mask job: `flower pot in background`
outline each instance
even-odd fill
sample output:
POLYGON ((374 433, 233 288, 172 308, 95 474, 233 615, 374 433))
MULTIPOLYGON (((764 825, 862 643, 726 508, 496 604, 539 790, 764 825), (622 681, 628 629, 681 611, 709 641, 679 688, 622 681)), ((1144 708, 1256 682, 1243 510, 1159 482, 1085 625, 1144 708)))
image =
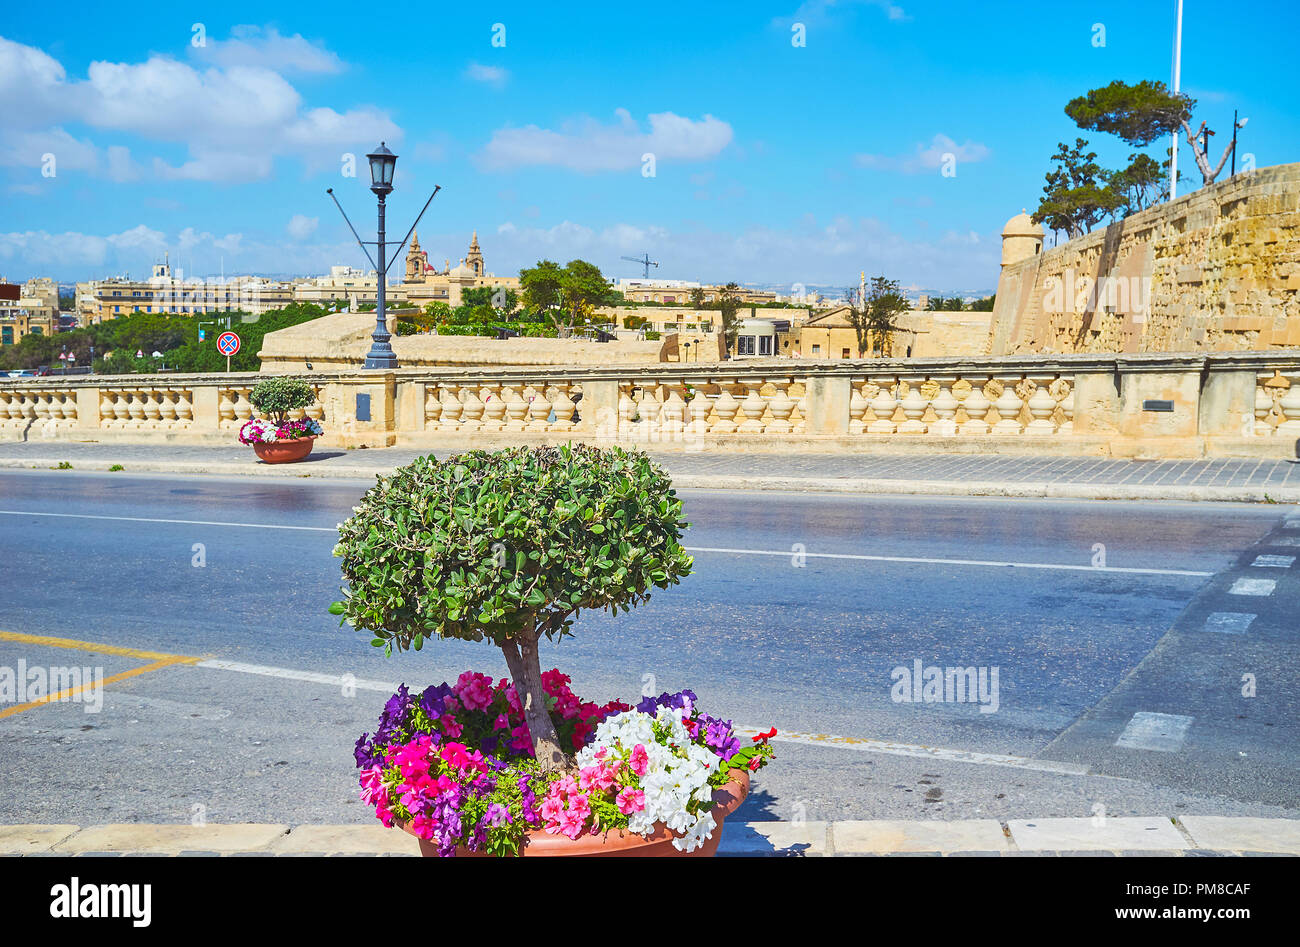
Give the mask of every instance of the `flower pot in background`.
POLYGON ((266 442, 254 442, 253 446, 258 458, 268 464, 289 463, 302 460, 311 453, 315 436, 307 437, 289 440, 266 442))

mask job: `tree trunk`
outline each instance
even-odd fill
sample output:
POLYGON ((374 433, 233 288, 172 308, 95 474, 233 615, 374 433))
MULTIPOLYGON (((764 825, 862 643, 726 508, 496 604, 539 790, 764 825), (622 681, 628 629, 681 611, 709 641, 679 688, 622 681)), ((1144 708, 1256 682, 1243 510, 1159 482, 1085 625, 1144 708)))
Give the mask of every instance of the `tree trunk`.
POLYGON ((525 721, 531 737, 536 758, 548 769, 558 769, 564 766, 566 758, 560 747, 557 734, 546 705, 546 695, 542 685, 537 633, 531 630, 523 632, 515 639, 509 639, 501 645, 511 676, 524 711, 525 721))

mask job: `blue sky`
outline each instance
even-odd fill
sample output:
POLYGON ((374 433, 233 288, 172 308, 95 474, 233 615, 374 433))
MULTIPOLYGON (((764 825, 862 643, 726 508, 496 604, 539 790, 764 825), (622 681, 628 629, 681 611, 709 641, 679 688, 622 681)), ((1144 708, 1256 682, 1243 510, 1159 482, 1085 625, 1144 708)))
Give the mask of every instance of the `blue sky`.
MULTIPOLYGON (((357 225, 372 228, 374 203, 363 179, 343 176, 342 154, 362 156, 383 137, 401 157, 389 218, 399 240, 435 183, 443 187, 419 229, 431 260, 459 259, 476 227, 490 270, 506 274, 542 258, 589 258, 610 275, 639 275, 621 256, 648 251, 669 279, 849 285, 862 269, 939 291, 989 291, 996 285, 1001 225, 1022 207, 1035 208, 1055 144, 1078 133, 1061 109, 1068 98, 1114 79, 1169 79, 1174 2, 842 2, 591 4, 386 4, 14 5, 0 26, 0 276, 84 279, 124 272, 139 276, 167 249, 188 273, 321 273, 332 263, 365 263, 324 190, 333 186, 357 225), (956 155, 956 176, 941 175, 943 153, 956 155), (653 177, 642 174, 646 152, 656 154, 653 177), (791 43, 801 23, 807 45, 791 43)), ((1186 0, 1182 83, 1224 143, 1235 107, 1250 119, 1238 148, 1261 167, 1300 159, 1300 110, 1293 75, 1300 6, 1286 0, 1253 3, 1230 16, 1223 4, 1186 0)), ((1104 164, 1120 165, 1131 148, 1091 133, 1104 164)), ((1187 188, 1200 183, 1185 143, 1180 158, 1187 188)))

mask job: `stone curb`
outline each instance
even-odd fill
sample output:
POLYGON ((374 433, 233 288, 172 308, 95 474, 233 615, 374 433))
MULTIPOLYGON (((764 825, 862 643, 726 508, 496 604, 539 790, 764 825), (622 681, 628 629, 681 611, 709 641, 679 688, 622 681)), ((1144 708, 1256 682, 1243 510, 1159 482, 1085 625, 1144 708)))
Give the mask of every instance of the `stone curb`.
MULTIPOLYGON (((863 478, 776 477, 700 474, 681 474, 672 477, 677 488, 743 491, 803 492, 850 494, 962 496, 1114 500, 1157 500, 1300 504, 1300 487, 1159 485, 1032 481, 1016 482, 863 478)), ((270 477, 322 480, 349 479, 372 480, 376 475, 390 473, 393 467, 301 465, 267 466, 250 463, 207 463, 133 460, 124 465, 126 473, 159 473, 232 477, 270 477)), ((64 458, 0 458, 0 469, 47 469, 56 467, 64 458)), ((106 472, 116 461, 79 459, 73 470, 106 472)))
MULTIPOLYGON (((1098 823, 1090 818, 1055 818, 1000 821, 990 819, 947 821, 901 820, 725 823, 719 854, 736 856, 953 855, 1014 856, 1037 855, 1300 855, 1300 819, 1197 816, 1174 817, 1110 817, 1098 823)), ((417 856, 419 847, 414 838, 378 825, 309 825, 263 824, 193 825, 123 824, 89 826, 21 824, 0 826, 0 855, 307 855, 417 856)))

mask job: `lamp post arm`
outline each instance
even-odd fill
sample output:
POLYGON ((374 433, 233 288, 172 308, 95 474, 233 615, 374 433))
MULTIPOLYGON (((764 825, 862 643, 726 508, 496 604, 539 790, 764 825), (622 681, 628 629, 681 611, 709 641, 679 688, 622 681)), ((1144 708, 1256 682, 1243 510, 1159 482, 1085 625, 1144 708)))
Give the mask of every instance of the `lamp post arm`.
POLYGON ((368 250, 351 223, 348 217, 335 196, 332 188, 328 188, 327 192, 338 208, 348 225, 358 243, 363 250, 371 264, 372 268, 379 270, 368 250))
POLYGON ((388 262, 385 268, 385 276, 392 264, 397 258, 401 256, 402 251, 414 230, 433 199, 440 190, 440 184, 434 190, 398 248, 396 252, 388 262))

